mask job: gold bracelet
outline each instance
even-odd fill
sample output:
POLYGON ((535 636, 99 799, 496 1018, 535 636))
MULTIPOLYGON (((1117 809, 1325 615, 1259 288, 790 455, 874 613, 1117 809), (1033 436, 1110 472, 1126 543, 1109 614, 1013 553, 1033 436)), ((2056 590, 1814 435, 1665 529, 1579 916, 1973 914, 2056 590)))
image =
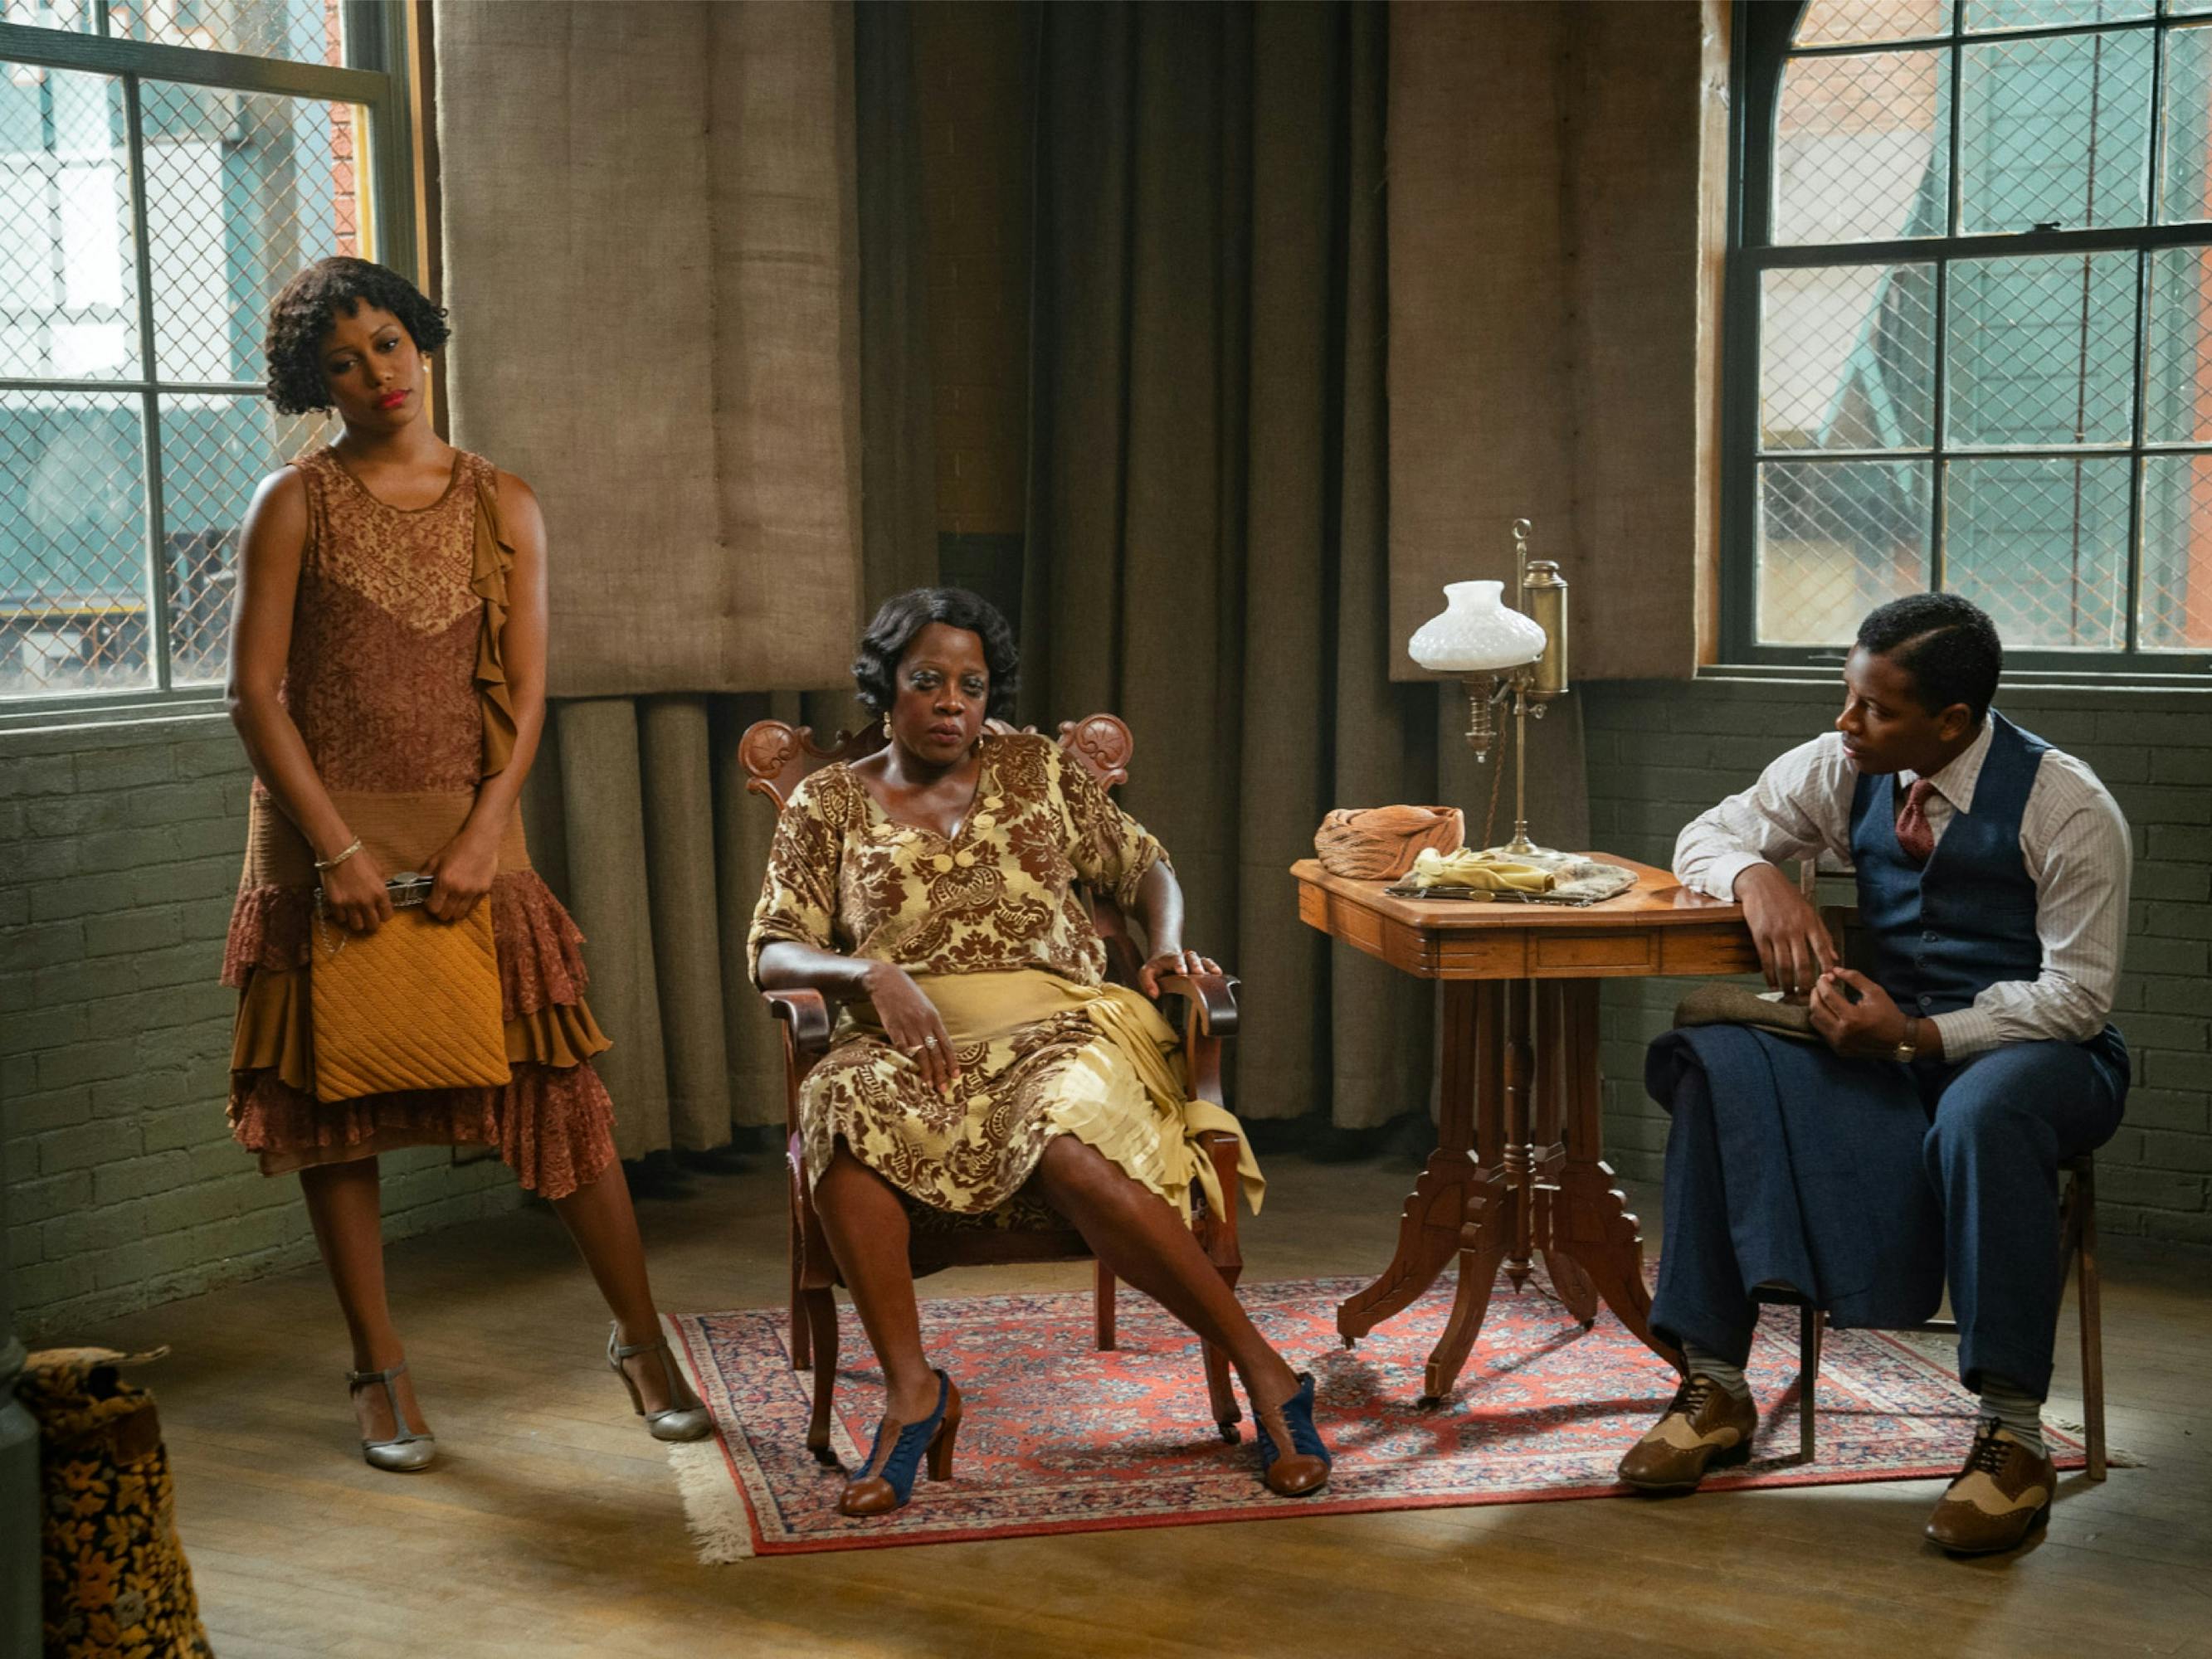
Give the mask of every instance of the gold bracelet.
POLYGON ((350 844, 332 858, 315 860, 313 866, 319 872, 325 872, 340 865, 362 850, 363 842, 357 836, 350 844))

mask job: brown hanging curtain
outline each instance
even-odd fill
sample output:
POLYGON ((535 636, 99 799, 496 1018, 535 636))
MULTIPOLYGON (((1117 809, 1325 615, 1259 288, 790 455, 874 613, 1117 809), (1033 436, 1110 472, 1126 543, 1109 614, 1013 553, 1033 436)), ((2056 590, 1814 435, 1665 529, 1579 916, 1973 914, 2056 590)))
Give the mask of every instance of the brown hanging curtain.
MULTIPOLYGON (((890 595, 938 580, 935 433, 922 185, 910 15, 902 3, 865 0, 853 8, 858 278, 861 622, 890 595)), ((866 715, 842 678, 833 690, 717 699, 713 726, 717 930, 720 939, 730 1121, 746 1128, 782 1125, 785 1087, 781 1038, 750 983, 744 950, 773 834, 774 813, 766 799, 746 793, 743 772, 733 763, 738 737, 754 720, 770 717, 812 725, 823 737, 860 726, 866 715)), ((843 646, 847 663, 858 642, 856 635, 843 646)))
POLYGON ((617 1044, 604 1059, 623 1156, 721 1146, 737 1126, 781 1121, 780 1043, 744 975, 744 945, 773 822, 732 762, 738 732, 768 714, 834 727, 854 719, 845 673, 860 617, 888 592, 934 578, 935 554, 927 347, 907 20, 897 8, 823 3, 756 6, 441 1, 437 13, 447 290, 458 325, 450 379, 456 437, 532 480, 547 508, 554 616, 551 725, 525 800, 534 859, 586 932, 594 1004, 617 1044), (575 340, 591 339, 589 372, 612 421, 585 428, 544 386, 577 369, 575 340))
MULTIPOLYGON (((1235 1108, 1253 1120, 1326 1113, 1342 1128, 1368 1127, 1426 1105, 1431 1092, 1431 990, 1304 927, 1287 872, 1330 807, 1443 800, 1462 805, 1479 834, 1489 787, 1459 738, 1464 702, 1456 687, 1391 684, 1385 361, 1387 12, 1376 3, 1156 6, 1076 3, 1038 7, 1030 499, 1024 586, 1024 717, 1041 725, 1100 707, 1124 714, 1139 744, 1127 803, 1168 845, 1191 904, 1187 942, 1218 956, 1243 978, 1235 1108)), ((1543 828, 1560 843, 1584 836, 1578 724, 1571 714, 1543 735, 1564 788, 1543 828)))
POLYGON ((1710 370, 1717 336, 1723 236, 1728 13, 1721 0, 1578 0, 1577 3, 1394 4, 1389 96, 1393 621, 1401 678, 1421 677, 1401 647, 1448 580, 1512 575, 1511 520, 1536 521, 1536 556, 1559 560, 1573 587, 1576 678, 1687 678, 1697 661, 1698 618, 1716 549, 1717 382, 1710 370))

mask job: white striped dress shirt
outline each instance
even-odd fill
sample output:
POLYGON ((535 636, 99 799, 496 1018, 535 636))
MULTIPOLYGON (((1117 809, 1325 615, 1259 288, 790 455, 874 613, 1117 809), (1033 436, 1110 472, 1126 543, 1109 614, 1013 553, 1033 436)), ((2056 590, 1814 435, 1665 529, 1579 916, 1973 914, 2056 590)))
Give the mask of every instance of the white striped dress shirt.
MULTIPOLYGON (((1991 984, 1967 1008, 1935 1017, 1947 1059, 1961 1060, 2008 1043, 2048 1040, 2083 1042, 2104 1027, 2114 1000, 2126 926, 2132 858, 2128 826, 2117 804, 2085 763, 2052 748, 2045 753, 2022 811, 2020 846, 2036 892, 2042 967, 2035 980, 1991 984)), ((1841 734, 1832 731, 1777 758, 1751 789, 1729 798, 1686 826, 1677 841, 1673 869, 1683 884, 1716 897, 1732 898, 1737 876, 1752 865, 1823 856, 1834 864, 1850 864, 1850 811, 1857 775, 1844 753, 1841 734)), ((1973 744, 1930 778, 1934 787, 1923 807, 1933 835, 1939 842, 1956 811, 1970 811, 1995 727, 1986 720, 1973 744)), ((1898 774, 1899 800, 1915 778, 1910 772, 1898 774)))

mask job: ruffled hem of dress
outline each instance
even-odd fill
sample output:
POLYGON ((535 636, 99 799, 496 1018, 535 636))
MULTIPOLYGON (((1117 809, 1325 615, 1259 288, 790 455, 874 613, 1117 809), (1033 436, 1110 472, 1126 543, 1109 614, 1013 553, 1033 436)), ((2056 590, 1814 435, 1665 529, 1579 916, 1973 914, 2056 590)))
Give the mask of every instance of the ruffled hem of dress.
POLYGON ((285 1082, 274 1068, 235 1072, 228 1112, 234 1139, 258 1155, 263 1173, 272 1176, 416 1146, 485 1146, 495 1149, 525 1187, 551 1200, 566 1197, 598 1179, 615 1159, 611 1101, 590 1064, 560 1066, 526 1061, 515 1065, 511 1082, 501 1087, 410 1091, 325 1103, 285 1082))
MULTIPOLYGON (((536 872, 521 869, 496 875, 487 900, 492 906, 493 932, 501 985, 503 1017, 510 1021, 551 1006, 580 1003, 588 978, 582 953, 583 934, 536 872)), ((226 945, 222 983, 243 991, 255 972, 283 973, 305 969, 310 962, 313 928, 313 890, 267 885, 241 889, 234 906, 226 945)))

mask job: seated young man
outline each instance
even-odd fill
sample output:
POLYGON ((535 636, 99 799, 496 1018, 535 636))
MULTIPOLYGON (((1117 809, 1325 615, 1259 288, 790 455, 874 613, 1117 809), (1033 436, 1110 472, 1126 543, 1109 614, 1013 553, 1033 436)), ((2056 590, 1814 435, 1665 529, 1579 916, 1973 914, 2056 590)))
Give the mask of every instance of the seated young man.
POLYGON ((2106 1023, 2120 963, 2130 869, 2130 834, 2118 806, 2087 767, 1993 713, 2002 648, 1988 616, 1953 594, 1916 594, 1867 617, 1844 668, 1845 700, 1834 729, 1771 763, 1753 787, 1715 806, 1681 831, 1674 868, 1686 886, 1743 903, 1770 985, 1808 1002, 1818 1043, 1744 1025, 1691 1026, 1654 1042, 1646 1085, 1672 1115, 1665 1167, 1664 1239, 1651 1325, 1686 1354, 1687 1376, 1662 1419, 1622 1459, 1621 1479, 1649 1491, 1694 1488, 1710 1466, 1744 1459, 1759 1419, 1743 1375, 1756 1321, 1752 1287, 1778 1282, 1806 1292, 1838 1327, 1911 1325, 1933 1316, 1947 1276, 1961 1334, 1960 1376, 1983 1409, 1967 1460, 1929 1521, 1928 1537, 1962 1553, 2011 1549, 2047 1511, 2056 1479, 2040 1427, 2060 1299, 2057 1170, 2062 1160, 2100 1146, 2118 1125, 2130 1073, 2121 1036, 2106 1023), (1872 972, 1843 967, 1815 911, 1778 863, 1819 854, 1853 866, 1872 972))

